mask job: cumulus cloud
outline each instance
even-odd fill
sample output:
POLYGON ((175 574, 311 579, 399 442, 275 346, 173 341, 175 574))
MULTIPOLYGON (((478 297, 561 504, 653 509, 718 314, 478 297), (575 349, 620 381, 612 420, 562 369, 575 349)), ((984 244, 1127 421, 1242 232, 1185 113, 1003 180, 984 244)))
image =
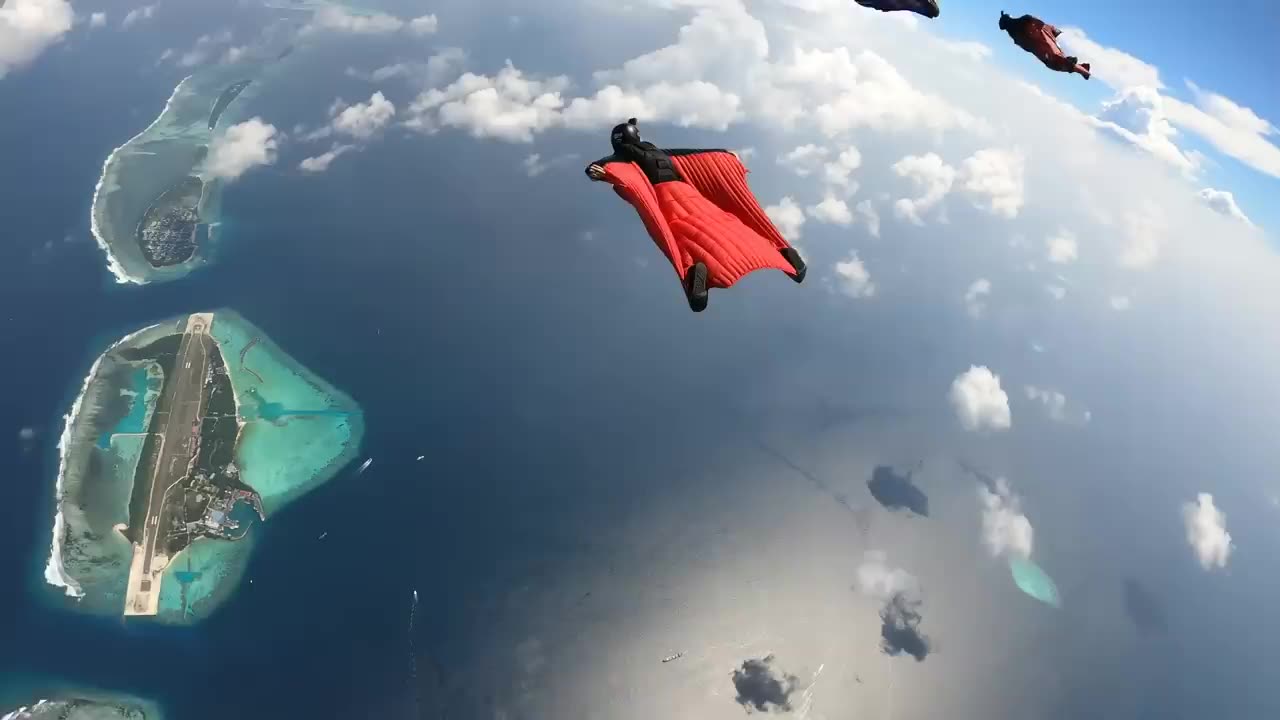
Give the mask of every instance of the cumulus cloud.
POLYGON ((863 560, 857 568, 855 586, 859 593, 878 600, 886 601, 899 594, 907 594, 913 597, 919 597, 921 590, 917 578, 902 568, 890 567, 885 553, 877 550, 864 552, 863 560))
POLYGON ((841 151, 833 160, 824 164, 823 168, 824 172, 823 179, 829 186, 843 190, 846 195, 852 195, 857 189, 857 183, 851 179, 852 173, 861 166, 862 156, 856 147, 848 146, 841 151))
POLYGON ((581 156, 571 153, 544 160, 540 153, 534 153, 525 157, 522 162, 522 166, 525 172, 528 177, 537 177, 547 170, 557 166, 564 165, 576 160, 581 156))
POLYGON ((922 193, 916 198, 901 198, 894 203, 894 215, 918 225, 925 225, 921 215, 941 202, 951 190, 956 177, 956 170, 944 162, 940 156, 935 153, 929 153, 923 156, 906 156, 894 164, 891 169, 896 174, 913 182, 922 193))
POLYGON ((75 18, 72 6, 65 0, 11 0, 0 5, 0 80, 11 71, 29 64, 49 47, 59 41, 71 29, 75 18))
POLYGON ((1261 117, 1253 110, 1216 93, 1205 91, 1192 83, 1188 83, 1194 97, 1194 103, 1187 103, 1171 97, 1165 97, 1165 108, 1170 121, 1179 127, 1200 136, 1220 152, 1272 177, 1280 177, 1280 148, 1269 138, 1277 133, 1277 128, 1269 121, 1261 117))
POLYGON ((310 22, 302 31, 305 34, 323 31, 368 35, 387 34, 401 30, 407 24, 402 19, 382 12, 354 12, 338 5, 325 5, 314 13, 310 22))
POLYGON ((956 377, 951 387, 949 397, 963 429, 976 432, 1008 430, 1011 426, 1011 413, 1007 394, 1001 387, 1000 378, 985 366, 973 366, 956 377))
POLYGON ((404 79, 428 88, 434 87, 451 78, 456 77, 467 56, 464 50, 454 47, 442 49, 430 56, 426 62, 399 62, 379 67, 370 72, 364 72, 348 67, 344 73, 348 76, 379 83, 398 78, 404 79))
POLYGON ((311 173, 318 173, 325 172, 336 158, 345 153, 355 148, 355 145, 334 145, 330 150, 317 156, 309 157, 301 161, 299 165, 299 169, 304 172, 311 173))
POLYGON ((1050 419, 1056 422, 1082 425, 1088 423, 1091 419, 1091 412, 1084 410, 1070 410, 1066 396, 1061 391, 1028 385, 1023 388, 1027 399, 1040 405, 1050 419))
POLYGON ((880 237, 880 230, 881 224, 879 214, 870 200, 862 200, 855 207, 856 214, 866 223, 869 233, 874 237, 880 237))
POLYGON ((1252 227, 1252 223, 1237 204, 1233 194, 1228 191, 1222 191, 1210 188, 1204 188, 1197 193, 1201 200, 1212 209, 1221 214, 1238 220, 1252 227))
POLYGON ((1178 169, 1187 176, 1192 176, 1198 171, 1200 163, 1197 155, 1182 150, 1175 142, 1178 132, 1171 124, 1165 112, 1164 99, 1156 88, 1147 86, 1136 86, 1122 89, 1117 96, 1103 104, 1103 110, 1092 120, 1095 125, 1122 140, 1130 143, 1178 169))
POLYGON ((1159 89, 1164 87, 1156 67, 1120 50, 1101 45, 1089 38, 1083 30, 1073 27, 1064 27, 1058 39, 1059 44, 1071 54, 1080 57, 1082 61, 1090 62, 1093 68, 1092 73, 1096 79, 1117 90, 1140 86, 1159 89))
POLYGON ((976 205, 987 210, 996 216, 1013 219, 1017 216, 1024 203, 1024 174, 1025 160, 1022 152, 993 148, 977 151, 962 163, 959 179, 964 190, 978 197, 982 202, 975 201, 976 205))
POLYGON ((777 158, 777 162, 801 177, 806 177, 820 168, 828 152, 826 148, 811 144, 806 144, 795 148, 777 158))
POLYGON ((1034 534, 1032 525, 1020 509, 1020 499, 1011 492, 1007 480, 997 477, 992 483, 979 486, 978 491, 982 509, 982 543, 993 557, 1010 556, 1028 560, 1032 554, 1034 534))
POLYGON ((893 656, 904 653, 913 657, 918 661, 923 661, 930 651, 929 640, 920 632, 922 597, 918 580, 906 570, 888 566, 886 555, 880 551, 867 551, 857 569, 855 588, 861 593, 884 603, 880 614, 882 621, 881 648, 884 653, 893 656))
POLYGON ((968 314, 974 318, 980 318, 986 311, 986 301, 991 291, 991 282, 985 278, 977 279, 969 286, 964 295, 964 303, 968 314))
POLYGON ((107 23, 107 16, 105 12, 95 12, 91 14, 89 21, 90 28, 99 28, 104 27, 107 23))
POLYGON ((152 19, 159 4, 152 4, 150 5, 142 6, 129 11, 122 20, 121 25, 122 28, 128 28, 143 20, 152 19))
POLYGON ((835 267, 838 288, 843 294, 856 299, 874 296, 876 288, 866 267, 854 250, 848 258, 837 263, 835 267))
POLYGON ((409 29, 413 34, 421 36, 433 34, 437 32, 439 23, 437 17, 433 14, 428 14, 410 20, 408 24, 409 29))
POLYGON ((368 102, 359 103, 344 108, 333 117, 332 125, 333 131, 362 140, 368 140, 392 120, 396 112, 395 106, 380 91, 373 93, 368 102))
POLYGON ((228 181, 233 181, 252 168, 273 164, 276 160, 279 138, 275 127, 262 121, 258 116, 244 122, 230 126, 210 143, 204 169, 208 175, 228 181))
POLYGON ((179 57, 178 66, 185 68, 190 68, 205 62, 211 57, 217 54, 219 47, 230 42, 232 38, 232 34, 228 29, 216 34, 204 34, 198 37, 191 50, 184 53, 179 57))
POLYGON ((1067 230, 1061 229, 1046 240, 1047 256, 1050 262, 1060 264, 1073 263, 1078 257, 1078 243, 1074 234, 1067 230))
POLYGON ((564 76, 541 80, 527 77, 509 62, 496 76, 478 75, 468 72, 443 89, 432 88, 418 96, 410 105, 406 126, 433 134, 443 126, 465 129, 475 138, 493 138, 513 142, 532 142, 534 134, 554 126, 559 120, 559 114, 564 104, 560 93, 570 84, 564 76))
POLYGON ((809 216, 820 222, 845 226, 852 224, 853 216, 846 202, 829 193, 822 201, 807 208, 809 216))
POLYGON ((1195 502, 1188 502, 1183 505, 1182 510, 1187 539, 1203 569, 1224 568, 1234 547, 1225 526, 1225 514, 1215 506, 1213 496, 1208 493, 1199 493, 1195 502))
POLYGON ((805 222, 805 215, 801 207, 789 196, 783 198, 778 204, 767 206, 765 212, 779 231, 788 241, 795 242, 800 238, 802 229, 805 222))

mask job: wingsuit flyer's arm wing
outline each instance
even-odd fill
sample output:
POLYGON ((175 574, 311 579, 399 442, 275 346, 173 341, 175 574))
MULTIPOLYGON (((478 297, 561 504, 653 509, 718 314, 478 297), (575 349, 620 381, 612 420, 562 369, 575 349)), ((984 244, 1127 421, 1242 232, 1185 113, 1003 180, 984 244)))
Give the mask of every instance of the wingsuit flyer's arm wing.
POLYGON ((653 187, 642 170, 633 163, 610 156, 597 161, 605 170, 604 181, 612 185, 615 193, 635 208, 651 238, 671 263, 682 281, 693 261, 679 250, 674 236, 663 214, 653 187))
POLYGON ((668 150, 681 176, 705 197, 771 242, 779 250, 790 247, 788 241, 776 228, 756 199, 746 180, 747 170, 736 155, 727 150, 668 150))

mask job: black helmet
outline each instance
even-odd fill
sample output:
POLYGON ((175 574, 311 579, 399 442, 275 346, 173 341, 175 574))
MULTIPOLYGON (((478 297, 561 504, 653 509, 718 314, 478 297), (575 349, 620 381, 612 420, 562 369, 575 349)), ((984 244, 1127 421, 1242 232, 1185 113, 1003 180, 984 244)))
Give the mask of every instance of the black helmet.
POLYGON ((641 141, 641 137, 636 124, 638 120, 631 118, 626 123, 615 126, 611 132, 611 142, 615 151, 620 151, 621 147, 627 145, 638 145, 641 141))

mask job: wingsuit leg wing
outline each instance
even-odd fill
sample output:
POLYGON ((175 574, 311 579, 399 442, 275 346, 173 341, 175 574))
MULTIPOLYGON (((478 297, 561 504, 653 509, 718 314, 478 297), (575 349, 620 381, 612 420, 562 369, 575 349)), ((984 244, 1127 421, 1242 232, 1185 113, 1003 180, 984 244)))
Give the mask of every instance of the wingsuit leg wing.
MULTIPOLYGON (((802 279, 803 275, 787 257, 792 254, 802 269, 803 264, 798 255, 773 227, 752 197, 750 204, 758 210, 759 218, 746 217, 773 231, 769 234, 762 234, 738 216, 702 194, 697 187, 683 177, 654 184, 643 170, 632 161, 611 161, 604 164, 604 180, 612 184, 616 193, 635 208, 654 242, 668 259, 683 285, 691 276, 690 271, 700 264, 705 267, 705 286, 709 288, 729 288, 744 276, 757 270, 772 268, 802 279)), ((730 206, 744 201, 733 199, 733 185, 730 181, 720 189, 721 200, 730 206)), ((716 164, 700 169, 696 163, 690 166, 702 181, 714 186, 717 182, 701 176, 716 164)), ((730 153, 722 153, 739 167, 739 181, 745 189, 745 170, 730 153)))
POLYGON ((755 197, 746 180, 748 170, 735 155, 726 151, 694 151, 672 150, 670 153, 677 169, 685 180, 697 189, 701 195, 726 212, 735 217, 759 236, 767 240, 791 266, 791 271, 783 270, 799 283, 804 279, 806 268, 798 253, 774 225, 755 197))

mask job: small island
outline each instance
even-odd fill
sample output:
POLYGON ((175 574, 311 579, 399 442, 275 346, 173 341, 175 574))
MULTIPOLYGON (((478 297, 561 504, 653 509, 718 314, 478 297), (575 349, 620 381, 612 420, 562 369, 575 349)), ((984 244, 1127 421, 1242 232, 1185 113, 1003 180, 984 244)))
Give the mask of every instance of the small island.
POLYGON ((56 487, 57 509, 45 579, 78 600, 80 608, 95 613, 152 616, 168 622, 188 622, 206 615, 231 593, 247 561, 254 525, 334 476, 357 455, 363 432, 362 415, 356 403, 297 364, 258 330, 230 310, 184 316, 139 330, 114 343, 95 361, 68 416, 59 447, 61 455, 56 487))
POLYGON ((177 85, 159 115, 146 128, 108 154, 94 192, 91 212, 91 232, 107 257, 108 267, 119 283, 144 284, 181 278, 209 260, 221 218, 221 181, 205 173, 204 162, 216 132, 243 119, 247 103, 272 80, 287 76, 281 38, 264 40, 246 51, 236 63, 211 65, 187 77, 177 85))
POLYGON ((93 698, 85 697, 67 697, 39 700, 29 705, 16 708, 0 716, 0 720, 163 720, 159 709, 150 703, 133 698, 99 695, 93 698))

